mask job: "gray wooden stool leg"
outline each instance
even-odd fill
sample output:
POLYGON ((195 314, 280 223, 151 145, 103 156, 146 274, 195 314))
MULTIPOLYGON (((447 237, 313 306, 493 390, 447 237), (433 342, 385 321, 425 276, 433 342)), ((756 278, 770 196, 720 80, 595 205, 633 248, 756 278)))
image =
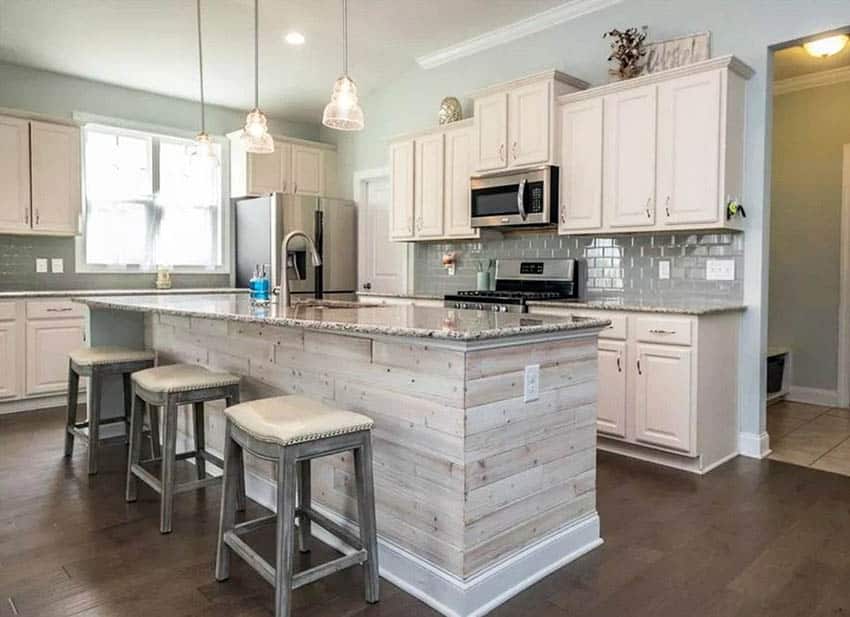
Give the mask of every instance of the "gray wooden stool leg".
POLYGON ((291 448, 283 448, 278 464, 277 533, 277 555, 275 573, 275 617, 290 617, 291 612, 292 584, 294 557, 295 515, 296 503, 296 469, 295 450, 291 448))
MULTIPOLYGON (((244 513, 246 506, 246 496, 245 475, 243 459, 240 453, 239 459, 240 463, 238 476, 237 501, 237 510, 244 513)), ((231 388, 228 394, 225 398, 226 407, 236 406, 240 401, 239 388, 237 386, 231 388)))
MULTIPOLYGON (((311 506, 311 464, 310 460, 303 460, 298 463, 298 472, 300 507, 303 512, 308 511, 311 506)), ((302 514, 299 518, 298 535, 300 553, 310 552, 308 542, 311 536, 311 522, 309 518, 306 514, 302 514)))
POLYGON ((157 406, 146 403, 145 404, 148 414, 150 432, 151 458, 157 459, 162 457, 160 437, 160 418, 159 409, 157 406))
POLYGON ((374 503, 374 491, 371 444, 371 435, 365 434, 361 448, 354 449, 354 461, 360 529, 360 539, 363 546, 368 552, 367 560, 364 564, 365 596, 367 602, 372 603, 379 602, 379 576, 376 519, 374 503))
POLYGON ((238 503, 239 477, 244 476, 243 450, 241 445, 231 438, 231 423, 227 421, 225 429, 225 438, 223 462, 223 480, 218 539, 215 576, 217 581, 223 581, 229 579, 230 569, 230 549, 224 541, 224 534, 234 528, 238 503))
POLYGON ((88 471, 89 475, 93 475, 97 473, 97 456, 99 448, 99 427, 101 411, 102 385, 103 381, 101 376, 97 370, 93 370, 89 382, 91 407, 88 410, 88 432, 89 436, 88 451, 88 471))
POLYGON ((131 415, 131 423, 128 456, 126 489, 125 498, 127 502, 134 502, 137 498, 137 480, 135 475, 132 470, 134 465, 139 464, 141 457, 142 428, 146 403, 139 396, 134 396, 134 404, 131 415))
POLYGON ((73 455, 74 436, 72 429, 76 423, 79 385, 79 376, 74 370, 69 360, 68 392, 67 397, 67 416, 65 440, 65 456, 69 457, 73 455))
POLYGON ((169 396, 165 408, 165 420, 164 445, 161 469, 161 484, 162 488, 161 501, 160 531, 164 534, 171 532, 172 528, 173 507, 175 482, 177 419, 178 409, 171 396, 169 396))
POLYGON ((125 425, 125 433, 128 443, 131 429, 131 422, 133 398, 132 392, 131 373, 123 373, 122 375, 125 425))
POLYGON ((202 481, 206 476, 205 459, 202 457, 205 450, 204 402, 198 402, 193 404, 193 414, 195 441, 195 447, 196 455, 195 459, 197 474, 197 478, 202 481))

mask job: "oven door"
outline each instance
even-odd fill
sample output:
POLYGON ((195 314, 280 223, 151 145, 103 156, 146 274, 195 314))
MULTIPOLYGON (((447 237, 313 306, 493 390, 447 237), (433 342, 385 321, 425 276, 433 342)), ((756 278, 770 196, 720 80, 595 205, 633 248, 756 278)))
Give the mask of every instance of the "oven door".
POLYGON ((471 227, 491 227, 553 224, 557 222, 557 167, 548 166, 540 168, 473 177, 470 182, 471 192, 471 227))

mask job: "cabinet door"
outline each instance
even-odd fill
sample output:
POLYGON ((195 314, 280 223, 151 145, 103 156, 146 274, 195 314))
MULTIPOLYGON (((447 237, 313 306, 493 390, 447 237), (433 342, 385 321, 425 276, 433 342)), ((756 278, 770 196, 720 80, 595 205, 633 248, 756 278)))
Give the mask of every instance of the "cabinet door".
POLYGON ((656 110, 656 87, 653 85, 624 91, 604 98, 605 135, 604 170, 604 198, 606 223, 612 227, 636 227, 653 226, 655 218, 656 110))
POLYGON ((68 372, 68 354, 73 350, 82 346, 84 341, 84 325, 82 319, 57 319, 27 321, 26 386, 28 395, 66 391, 68 372))
POLYGON ((284 191, 284 169, 285 171, 284 159, 289 160, 288 151, 289 145, 279 142, 275 142, 275 151, 270 153, 248 153, 247 175, 248 193, 256 195, 261 195, 276 192, 284 191))
POLYGON ((719 70, 677 79, 660 84, 658 89, 658 215, 666 224, 719 223, 721 214, 719 189, 721 96, 719 70))
POLYGON ((33 230, 61 234, 73 234, 77 232, 81 201, 80 132, 76 127, 38 122, 30 122, 31 177, 33 230))
POLYGON ((499 93, 477 99, 474 105, 475 147, 476 170, 485 171, 505 168, 507 164, 507 146, 508 100, 508 93, 499 93))
POLYGON ((322 193, 322 158, 320 149, 295 144, 292 149, 292 192, 296 194, 317 196, 322 193))
POLYGON ((444 166, 443 133, 434 135, 420 138, 415 141, 414 207, 415 221, 416 238, 435 238, 443 235, 443 208, 444 166))
POLYGON ((603 102, 601 98, 565 105, 560 108, 561 152, 561 183, 559 213, 559 231, 563 233, 599 229, 602 225, 603 140, 603 102))
POLYGON ((18 329, 16 321, 0 321, 0 398, 15 397, 18 393, 18 365, 21 355, 18 348, 17 333, 18 329))
POLYGON ((692 426, 693 416, 692 403, 691 350, 652 344, 638 344, 636 366, 637 380, 635 414, 636 440, 642 442, 690 453, 692 447, 692 426))
POLYGON ((473 132, 471 128, 457 129, 445 132, 445 178, 444 201, 445 235, 453 237, 478 237, 478 230, 471 227, 470 194, 470 177, 472 170, 473 132))
POLYGON ((338 197, 340 194, 338 183, 338 159, 337 152, 333 150, 321 150, 321 156, 323 173, 322 192, 322 196, 327 197, 338 197))
POLYGON ((29 136, 29 123, 25 120, 0 116, 0 188, 0 232, 8 232, 25 231, 30 229, 30 180, 29 163, 30 159, 29 136))
POLYGON ((393 144, 390 148, 391 200, 391 215, 390 238, 396 240, 403 240, 412 239, 414 235, 414 153, 413 140, 393 144))
POLYGON ((552 102, 551 85, 548 81, 518 88, 510 93, 508 106, 509 114, 509 133, 510 137, 509 160, 511 166, 523 166, 546 163, 550 160, 550 119, 552 102))
POLYGON ((626 378, 627 358, 625 342, 605 340, 600 340, 598 344, 599 381, 597 411, 597 428, 599 432, 619 437, 626 437, 626 378))

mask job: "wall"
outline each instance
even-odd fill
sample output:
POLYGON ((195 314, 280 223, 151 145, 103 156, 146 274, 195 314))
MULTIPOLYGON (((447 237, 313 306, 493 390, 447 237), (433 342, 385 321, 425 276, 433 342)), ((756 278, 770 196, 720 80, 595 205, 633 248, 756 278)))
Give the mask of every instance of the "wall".
POLYGON ((843 145, 850 142, 850 82, 788 93, 774 98, 771 220, 769 344, 792 347, 794 356, 793 385, 830 390, 837 389, 837 355, 840 282, 840 241, 843 145))
MULTIPOLYGON (((768 96, 770 73, 769 46, 849 25, 846 0, 811 0, 804 4, 790 0, 676 0, 627 0, 600 11, 428 71, 415 68, 376 92, 366 92, 362 98, 367 126, 363 133, 339 138, 340 173, 386 165, 386 141, 393 135, 435 125, 440 98, 447 95, 461 96, 467 116, 471 114, 467 93, 477 88, 553 67, 596 84, 607 82, 608 43, 601 35, 610 28, 649 24, 651 38, 658 39, 710 30, 712 55, 735 54, 756 71, 749 83, 746 116, 744 203, 750 207, 743 264, 747 275, 743 293, 748 309, 743 318, 740 353, 741 415, 742 448, 748 452, 765 452, 767 447, 764 410, 765 366, 763 360, 767 338, 767 273, 769 210, 769 184, 770 164, 765 155, 770 144, 770 106, 768 96)), ((342 186, 351 187, 351 180, 341 177, 342 186)))
MULTIPOLYGON (((70 119, 75 111, 191 131, 198 130, 199 109, 198 102, 164 96, 16 65, 0 63, 0 108, 16 109, 70 119)), ((0 291, 27 289, 70 289, 151 287, 155 276, 147 274, 74 274, 74 238, 53 238, 0 235, 0 291), (35 274, 35 257, 63 257, 66 275, 35 274)), ((240 128, 244 121, 245 110, 237 110, 209 105, 206 115, 208 133, 221 135, 240 128)), ((320 139, 319 125, 294 122, 270 118, 271 132, 307 139, 320 139)), ((175 286, 222 286, 229 284, 229 274, 175 276, 175 286)))

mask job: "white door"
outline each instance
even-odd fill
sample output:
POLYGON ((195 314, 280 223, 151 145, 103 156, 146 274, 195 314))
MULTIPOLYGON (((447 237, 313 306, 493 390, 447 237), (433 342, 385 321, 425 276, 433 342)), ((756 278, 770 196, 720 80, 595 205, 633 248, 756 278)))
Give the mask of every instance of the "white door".
POLYGON ((417 238, 440 238, 443 234, 444 147, 442 133, 416 139, 415 144, 414 202, 415 228, 417 238))
POLYGON ((561 183, 559 213, 559 231, 563 233, 599 229, 602 225, 603 142, 603 102, 600 98, 564 105, 560 109, 561 153, 561 183))
POLYGON ((36 394, 66 391, 68 372, 68 354, 73 350, 82 346, 84 341, 84 325, 82 319, 32 320, 27 323, 26 384, 27 394, 36 394))
POLYGON ((691 350, 677 347, 651 344, 636 344, 637 356, 635 370, 637 378, 635 414, 636 439, 641 442, 686 452, 691 452, 692 406, 691 350))
POLYGON ((44 123, 32 121, 30 125, 31 175, 33 230, 61 234, 73 234, 77 232, 81 201, 80 131, 77 127, 44 123))
POLYGON ((367 181, 361 189, 362 198, 358 204, 359 246, 358 286, 360 290, 384 294, 402 294, 405 290, 408 244, 390 241, 390 187, 388 178, 367 181))
POLYGON ((29 122, 21 119, 0 116, 0 188, 0 232, 15 232, 30 229, 30 173, 29 122))
POLYGON ((603 195, 607 224, 612 227, 637 227, 652 226, 655 220, 656 108, 656 87, 652 85, 628 90, 604 97, 605 139, 604 162, 604 188, 603 195))
POLYGON ((274 146, 274 152, 261 154, 253 153, 248 153, 247 173, 248 185, 248 193, 255 195, 261 195, 284 191, 285 169, 284 161, 289 162, 289 145, 275 141, 274 146))
POLYGON ((626 395, 627 355, 625 342, 613 341, 600 339, 598 345, 599 381, 597 411, 597 428, 599 432, 619 437, 626 437, 626 395))
POLYGON ((720 70, 676 79, 658 86, 658 200, 657 217, 669 224, 715 223, 722 216, 721 203, 722 197, 719 193, 721 89, 720 84, 720 70))
POLYGON ((292 192, 301 195, 320 195, 322 191, 322 157, 319 149, 298 145, 294 145, 292 149, 292 192))
POLYGON ((21 356, 18 352, 17 325, 15 321, 0 322, 0 399, 18 395, 18 364, 21 356))
POLYGON ((474 134, 470 127, 461 129, 447 130, 445 134, 445 178, 444 199, 445 235, 452 237, 478 237, 479 231, 471 227, 470 178, 472 171, 472 158, 474 134))
POLYGON ((391 209, 391 218, 390 239, 405 240, 414 238, 414 151, 413 140, 391 144, 390 151, 391 195, 390 199, 391 209))
POLYGON ((508 107, 509 115, 509 161, 511 166, 524 166, 548 162, 550 158, 550 116, 552 99, 550 82, 542 82, 518 88, 510 92, 508 107))
POLYGON ((485 171, 505 168, 507 164, 507 146, 508 98, 507 93, 498 93, 489 96, 475 99, 474 110, 475 142, 475 166, 478 171, 485 171))

